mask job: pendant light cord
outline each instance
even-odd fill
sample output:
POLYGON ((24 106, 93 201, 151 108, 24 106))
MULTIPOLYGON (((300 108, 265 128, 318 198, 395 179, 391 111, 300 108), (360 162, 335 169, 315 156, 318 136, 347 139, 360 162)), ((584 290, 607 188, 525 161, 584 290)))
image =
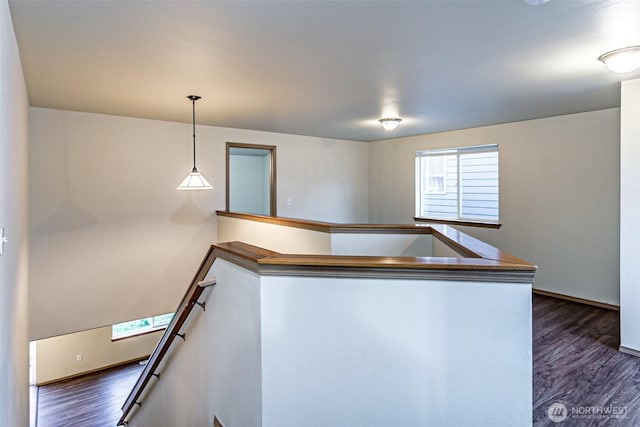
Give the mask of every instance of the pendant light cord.
POLYGON ((196 166, 196 150, 195 139, 196 135, 195 134, 195 104, 196 98, 192 97, 192 112, 193 132, 193 172, 197 171, 196 166))
POLYGON ((186 97, 192 101, 192 120, 193 142, 193 169, 183 180, 176 189, 179 190, 210 190, 214 188, 211 185, 198 171, 196 165, 196 133, 195 110, 195 102, 202 97, 195 95, 190 95, 186 97))

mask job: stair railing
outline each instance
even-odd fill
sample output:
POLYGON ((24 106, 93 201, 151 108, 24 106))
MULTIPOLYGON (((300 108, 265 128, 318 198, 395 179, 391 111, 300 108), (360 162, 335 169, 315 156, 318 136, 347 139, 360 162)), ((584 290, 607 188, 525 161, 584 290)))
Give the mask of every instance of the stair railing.
POLYGON ((128 424, 127 420, 134 407, 142 405, 141 397, 152 378, 160 379, 159 366, 176 338, 186 339, 185 333, 181 331, 193 310, 197 306, 205 310, 205 302, 199 302, 200 297, 206 288, 215 285, 215 280, 205 282, 204 280, 216 257, 214 253, 214 247, 211 246, 199 267, 180 303, 171 322, 167 327, 147 362, 135 385, 122 406, 122 415, 118 422, 118 426, 128 424))

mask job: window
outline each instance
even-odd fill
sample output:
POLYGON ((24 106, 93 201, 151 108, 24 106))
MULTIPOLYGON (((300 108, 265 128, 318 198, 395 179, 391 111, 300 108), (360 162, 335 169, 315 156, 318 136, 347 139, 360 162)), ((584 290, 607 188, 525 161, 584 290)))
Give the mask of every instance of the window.
POLYGON ((491 145, 424 151, 416 152, 416 216, 424 218, 451 220, 464 220, 496 223, 499 219, 499 168, 498 145, 491 145))
POLYGON ((165 314, 149 317, 112 325, 112 340, 138 335, 157 330, 164 329, 172 320, 174 313, 165 314))
POLYGON ((426 168, 423 178, 426 181, 423 183, 426 193, 431 194, 446 194, 446 156, 433 156, 425 158, 425 164, 426 168))

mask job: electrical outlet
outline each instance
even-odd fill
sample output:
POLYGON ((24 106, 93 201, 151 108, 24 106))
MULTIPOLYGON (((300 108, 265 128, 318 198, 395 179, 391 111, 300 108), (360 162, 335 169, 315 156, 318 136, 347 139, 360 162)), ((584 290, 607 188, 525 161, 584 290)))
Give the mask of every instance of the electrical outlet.
POLYGON ((80 353, 76 355, 76 362, 81 362, 83 359, 83 355, 80 353))

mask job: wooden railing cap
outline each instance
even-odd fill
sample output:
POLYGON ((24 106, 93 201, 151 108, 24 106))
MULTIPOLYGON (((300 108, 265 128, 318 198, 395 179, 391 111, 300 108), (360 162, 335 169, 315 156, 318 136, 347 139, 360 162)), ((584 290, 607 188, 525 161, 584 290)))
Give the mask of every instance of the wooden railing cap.
MULTIPOLYGON (((218 216, 234 218, 298 228, 327 233, 384 234, 432 234, 437 238, 460 254, 467 258, 499 261, 501 266, 508 264, 514 264, 513 269, 526 269, 535 271, 536 266, 447 225, 437 224, 344 224, 259 215, 239 213, 224 211, 217 211, 218 216)), ((431 258, 424 263, 439 269, 438 265, 471 265, 474 263, 468 261, 462 262, 444 262, 431 258)), ((477 261, 478 268, 487 263, 477 261)), ((415 263, 416 268, 421 268, 422 263, 415 263)))

